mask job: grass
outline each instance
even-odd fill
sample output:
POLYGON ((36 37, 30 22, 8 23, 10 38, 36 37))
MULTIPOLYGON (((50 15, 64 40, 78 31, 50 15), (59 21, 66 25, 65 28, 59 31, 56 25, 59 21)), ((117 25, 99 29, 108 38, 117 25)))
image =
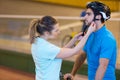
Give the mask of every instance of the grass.
MULTIPOLYGON (((61 70, 63 74, 67 73, 65 72, 70 73, 74 64, 74 62, 67 61, 63 61, 61 70)), ((87 73, 87 64, 83 64, 79 70, 78 70, 77 74, 85 75, 89 75, 87 73)))
MULTIPOLYGON (((62 68, 62 70, 61 70, 63 74, 71 72, 72 68, 74 64, 74 62, 67 61, 63 61, 62 68)), ((87 75, 85 76, 89 75, 87 73, 88 68, 87 70, 88 65, 87 64, 83 64, 79 70, 78 70, 77 74, 83 75, 87 75)), ((118 69, 116 69, 116 80, 120 80, 120 70, 118 69)))
MULTIPOLYGON (((6 66, 12 68, 23 71, 31 73, 34 73, 34 67, 35 69, 34 63, 32 59, 32 56, 27 54, 13 51, 3 50, 0 49, 0 65, 6 66)), ((63 60, 62 66, 61 70, 63 74, 71 72, 72 68, 74 64, 74 62, 66 61, 63 60)), ((77 74, 83 75, 87 75, 85 76, 89 75, 87 73, 87 66, 88 68, 87 64, 83 64, 79 70, 78 70, 77 74)), ((120 80, 120 70, 116 69, 116 77, 117 79, 115 80, 120 80)))

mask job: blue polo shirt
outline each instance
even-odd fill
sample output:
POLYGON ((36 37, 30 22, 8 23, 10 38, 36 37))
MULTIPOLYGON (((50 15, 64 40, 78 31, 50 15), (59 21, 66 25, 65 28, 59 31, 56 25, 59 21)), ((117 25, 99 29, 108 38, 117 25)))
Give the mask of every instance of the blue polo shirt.
POLYGON ((96 71, 97 71, 99 64, 99 62, 100 58, 104 58, 109 59, 109 63, 103 79, 104 80, 116 80, 115 73, 116 58, 117 50, 116 41, 114 37, 111 32, 107 29, 105 25, 97 31, 92 33, 89 37, 85 45, 83 50, 85 51, 87 55, 88 69, 88 76, 89 80, 95 80, 96 71))
POLYGON ((35 68, 36 75, 36 79, 34 80, 59 80, 59 76, 62 60, 63 59, 57 59, 56 56, 60 51, 60 48, 54 45, 43 39, 38 37, 32 45, 32 46, 31 50, 33 59, 35 63, 35 67, 36 69, 35 68))

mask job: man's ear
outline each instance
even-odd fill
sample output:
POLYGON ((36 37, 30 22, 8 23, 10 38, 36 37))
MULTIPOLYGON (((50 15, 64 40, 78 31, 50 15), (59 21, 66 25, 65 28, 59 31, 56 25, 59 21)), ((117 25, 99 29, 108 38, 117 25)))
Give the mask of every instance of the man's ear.
POLYGON ((100 19, 99 20, 103 17, 101 15, 97 15, 96 18, 96 19, 100 19))

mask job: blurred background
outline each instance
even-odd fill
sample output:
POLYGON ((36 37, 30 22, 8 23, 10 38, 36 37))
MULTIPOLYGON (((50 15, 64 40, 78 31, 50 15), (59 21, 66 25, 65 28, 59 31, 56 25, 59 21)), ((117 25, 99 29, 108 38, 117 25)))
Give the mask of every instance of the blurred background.
MULTIPOLYGON (((35 73, 34 70, 34 64, 31 55, 30 49, 31 45, 29 44, 28 35, 28 30, 29 24, 31 20, 36 18, 40 18, 43 16, 48 15, 52 16, 56 18, 60 24, 61 33, 58 39, 54 40, 50 40, 50 42, 51 42, 58 46, 62 47, 63 42, 66 35, 74 36, 72 34, 80 32, 82 27, 82 23, 80 20, 80 13, 84 10, 87 3, 94 0, 0 0, 0 80, 34 80, 35 73)), ((109 30, 113 33, 117 41, 118 47, 117 61, 116 68, 116 72, 117 80, 120 80, 120 77, 117 75, 120 75, 120 1, 118 0, 97 0, 106 4, 110 7, 112 12, 111 19, 107 22, 107 26, 109 30)), ((70 72, 72 68, 74 62, 77 55, 74 56, 67 59, 63 61, 62 70, 61 70, 63 73, 70 72)), ((85 63, 79 71, 75 79, 76 80, 87 80, 87 62, 85 62, 85 63)))

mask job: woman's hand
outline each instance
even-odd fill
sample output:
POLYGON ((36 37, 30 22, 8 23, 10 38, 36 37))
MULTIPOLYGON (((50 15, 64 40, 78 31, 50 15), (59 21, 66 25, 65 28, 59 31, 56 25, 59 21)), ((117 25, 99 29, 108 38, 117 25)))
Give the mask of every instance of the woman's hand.
POLYGON ((81 40, 83 36, 82 37, 83 32, 79 32, 81 33, 76 34, 73 39, 77 41, 77 40, 81 40))
POLYGON ((96 26, 95 22, 92 22, 88 29, 87 34, 90 34, 96 30, 96 26))

